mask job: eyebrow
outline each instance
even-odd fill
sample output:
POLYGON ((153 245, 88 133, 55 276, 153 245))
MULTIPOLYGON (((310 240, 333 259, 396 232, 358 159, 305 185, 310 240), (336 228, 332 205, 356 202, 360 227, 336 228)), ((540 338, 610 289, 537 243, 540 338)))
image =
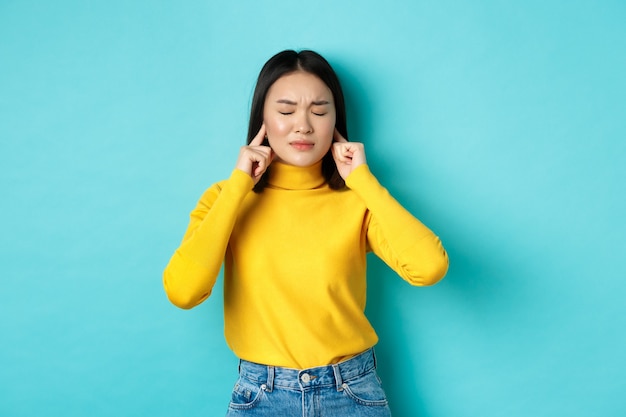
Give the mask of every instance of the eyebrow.
MULTIPOLYGON (((277 103, 291 105, 297 105, 297 103, 287 99, 280 99, 276 101, 277 103)), ((310 104, 317 106, 326 105, 330 104, 329 101, 325 100, 317 100, 319 101, 314 101, 310 104)))

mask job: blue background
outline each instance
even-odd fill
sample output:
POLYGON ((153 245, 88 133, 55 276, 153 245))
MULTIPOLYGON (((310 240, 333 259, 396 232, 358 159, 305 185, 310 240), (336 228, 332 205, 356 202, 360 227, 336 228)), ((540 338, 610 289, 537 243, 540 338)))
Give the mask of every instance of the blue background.
POLYGON ((0 1, 0 251, 2 300, 0 304, 0 416, 223 416, 238 363, 224 343, 220 278, 213 298, 194 310, 184 312, 168 304, 161 286, 161 272, 182 237, 190 211, 205 188, 229 175, 245 136, 251 93, 260 67, 272 54, 286 48, 312 48, 326 56, 336 69, 346 89, 351 140, 364 141, 372 170, 400 201, 440 235, 450 254, 451 268, 445 280, 433 288, 411 288, 375 258, 371 258, 368 314, 379 333, 380 369, 395 417, 626 416, 626 354, 625 180, 626 132, 626 4, 622 1, 333 1, 53 1, 0 1))

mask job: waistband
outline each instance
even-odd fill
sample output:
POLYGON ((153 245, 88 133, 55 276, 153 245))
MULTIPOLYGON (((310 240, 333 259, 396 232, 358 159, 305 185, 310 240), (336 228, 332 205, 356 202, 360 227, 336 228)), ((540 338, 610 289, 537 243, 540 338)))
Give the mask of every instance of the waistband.
POLYGON ((240 359, 239 370, 240 376, 256 383, 265 385, 265 389, 271 392, 275 386, 283 388, 304 389, 310 387, 335 386, 340 392, 343 388, 344 381, 349 381, 376 369, 376 359, 373 347, 351 358, 336 364, 299 370, 291 368, 278 367, 259 364, 240 359))

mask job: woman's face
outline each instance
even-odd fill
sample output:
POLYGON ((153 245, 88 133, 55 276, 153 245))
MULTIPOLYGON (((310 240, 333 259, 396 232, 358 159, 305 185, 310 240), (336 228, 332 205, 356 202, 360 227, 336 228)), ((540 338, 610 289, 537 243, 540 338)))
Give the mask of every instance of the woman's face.
POLYGON ((336 114, 332 93, 323 81, 313 74, 301 71, 297 71, 281 77, 271 86, 266 96, 264 106, 264 122, 269 143, 275 154, 275 160, 291 165, 304 167, 313 165, 321 160, 329 150, 332 143, 335 126, 336 114))

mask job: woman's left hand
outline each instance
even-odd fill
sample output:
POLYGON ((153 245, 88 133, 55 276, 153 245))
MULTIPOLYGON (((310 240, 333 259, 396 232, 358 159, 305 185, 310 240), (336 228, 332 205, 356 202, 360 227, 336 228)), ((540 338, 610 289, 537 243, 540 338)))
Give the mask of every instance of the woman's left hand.
POLYGON ((335 128, 334 135, 335 142, 332 145, 332 154, 339 173, 344 180, 346 179, 351 172, 359 166, 367 163, 363 144, 358 142, 348 142, 335 128))

